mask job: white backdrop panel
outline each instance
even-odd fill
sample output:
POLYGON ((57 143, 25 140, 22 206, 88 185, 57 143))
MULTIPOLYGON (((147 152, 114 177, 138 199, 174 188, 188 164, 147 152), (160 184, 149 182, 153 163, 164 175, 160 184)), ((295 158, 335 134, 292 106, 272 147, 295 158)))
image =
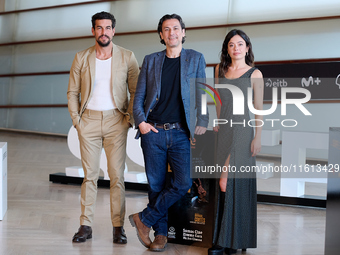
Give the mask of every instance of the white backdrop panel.
POLYGON ((0 105, 6 105, 10 103, 10 99, 9 95, 10 89, 10 78, 4 77, 5 78, 0 78, 0 105))
POLYGON ((49 9, 40 11, 24 12, 18 14, 17 30, 15 41, 38 40, 67 37, 74 37, 88 35, 92 35, 91 30, 91 18, 93 14, 99 11, 110 11, 110 3, 97 3, 99 4, 85 5, 66 8, 49 9))
POLYGON ((262 0, 258 1, 240 0, 232 0, 229 15, 229 23, 249 22, 258 21, 276 20, 287 19, 302 18, 326 16, 339 15, 340 3, 338 0, 290 0, 283 1, 277 0, 262 0))
POLYGON ((59 134, 67 134, 69 128, 72 124, 72 122, 67 108, 12 108, 9 113, 8 124, 7 128, 11 128, 21 130, 28 130, 33 131, 59 134))
POLYGON ((308 22, 301 22, 255 26, 249 26, 237 27, 247 33, 251 40, 255 57, 255 61, 263 61, 286 60, 302 59, 325 58, 332 58, 340 56, 340 49, 338 45, 340 38, 339 20, 333 19, 335 20, 328 20, 308 22))
POLYGON ((78 40, 53 42, 45 43, 39 43, 18 45, 16 48, 15 63, 16 63, 15 70, 16 73, 44 72, 66 71, 70 70, 76 52, 83 50, 93 45, 94 45, 94 39, 90 39, 78 40))
POLYGON ((9 114, 9 109, 0 109, 0 128, 7 128, 7 122, 9 114))
POLYGON ((16 21, 15 23, 16 15, 12 14, 8 14, 6 15, 0 15, 0 43, 7 43, 12 41, 13 39, 14 34, 16 30, 16 25, 15 27, 16 21))
POLYGON ((11 103, 16 105, 17 104, 67 104, 67 89, 68 85, 69 75, 50 75, 46 76, 22 76, 14 78, 13 83, 11 86, 11 103))
POLYGON ((83 2, 96 1, 94 0, 42 0, 6 0, 6 11, 17 10, 26 9, 37 8, 42 7, 59 5, 76 3, 83 2))
POLYGON ((2 46, 4 47, 0 47, 0 74, 8 74, 12 72, 12 59, 14 51, 13 46, 2 46))
POLYGON ((159 20, 163 15, 175 13, 181 16, 186 26, 200 26, 220 24, 224 24, 227 22, 228 6, 228 0, 212 0, 208 1, 198 0, 188 0, 184 1, 180 0, 174 0, 170 1, 166 0, 134 0, 132 1, 117 1, 112 3, 112 8, 111 10, 117 19, 118 29, 117 31, 127 31, 150 30, 156 30, 158 25, 159 20))

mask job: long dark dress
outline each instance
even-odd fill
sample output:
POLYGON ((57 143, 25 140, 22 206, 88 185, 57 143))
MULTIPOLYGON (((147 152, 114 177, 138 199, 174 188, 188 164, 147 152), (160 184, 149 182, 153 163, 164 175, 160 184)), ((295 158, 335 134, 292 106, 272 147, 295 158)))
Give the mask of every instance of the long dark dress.
MULTIPOLYGON (((220 226, 216 229, 215 236, 216 244, 225 247, 236 249, 256 248, 257 238, 257 197, 256 176, 255 172, 242 173, 236 172, 229 172, 222 216, 220 226)), ((255 157, 251 157, 251 143, 254 137, 254 129, 247 124, 250 118, 247 103, 247 90, 251 85, 251 75, 256 68, 253 67, 237 79, 229 79, 223 78, 218 82, 234 85, 242 90, 244 97, 244 115, 233 115, 233 98, 229 89, 218 89, 219 94, 222 102, 220 118, 228 120, 228 124, 219 125, 217 145, 217 163, 222 167, 230 154, 230 159, 229 163, 231 167, 237 171, 246 166, 256 166, 255 157), (233 123, 231 128, 231 119, 233 123)), ((253 121, 251 125, 256 125, 253 121)))

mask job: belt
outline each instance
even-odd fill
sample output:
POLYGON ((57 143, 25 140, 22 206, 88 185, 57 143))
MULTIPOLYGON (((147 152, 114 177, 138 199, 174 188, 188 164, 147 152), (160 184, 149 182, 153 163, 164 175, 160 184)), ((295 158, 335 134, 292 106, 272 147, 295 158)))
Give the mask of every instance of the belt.
POLYGON ((162 124, 152 123, 148 123, 151 125, 157 128, 160 128, 165 130, 176 129, 183 127, 181 126, 183 125, 179 122, 177 123, 168 123, 162 124))
POLYGON ((111 115, 115 115, 120 111, 116 108, 114 109, 101 111, 86 109, 85 108, 84 113, 90 116, 104 116, 111 115))

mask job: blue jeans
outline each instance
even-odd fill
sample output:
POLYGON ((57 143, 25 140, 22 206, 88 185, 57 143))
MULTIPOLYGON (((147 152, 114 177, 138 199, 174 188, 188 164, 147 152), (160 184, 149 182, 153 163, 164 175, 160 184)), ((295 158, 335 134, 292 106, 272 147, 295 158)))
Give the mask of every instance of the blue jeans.
POLYGON ((150 132, 141 136, 141 145, 143 150, 145 165, 145 169, 149 185, 149 202, 147 206, 139 215, 141 220, 146 226, 154 229, 155 235, 162 235, 167 236, 168 229, 167 225, 168 213, 168 208, 181 198, 191 188, 192 182, 190 176, 190 147, 189 134, 187 130, 181 128, 168 130, 158 129, 159 133, 150 132), (166 177, 168 162, 173 173, 173 177, 170 184, 166 186, 166 177))

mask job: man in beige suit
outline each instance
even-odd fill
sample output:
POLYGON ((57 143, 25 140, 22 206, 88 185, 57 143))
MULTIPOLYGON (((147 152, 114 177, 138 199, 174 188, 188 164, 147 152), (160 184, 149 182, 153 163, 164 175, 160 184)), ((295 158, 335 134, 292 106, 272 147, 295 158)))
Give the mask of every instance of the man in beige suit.
POLYGON ((111 13, 101 12, 92 16, 92 32, 96 41, 94 46, 77 53, 72 64, 67 95, 68 99, 68 108, 75 128, 77 129, 80 143, 81 158, 84 171, 84 178, 81 188, 81 207, 80 226, 77 233, 73 237, 73 242, 84 242, 92 237, 92 228, 97 192, 97 181, 99 177, 101 152, 104 147, 108 163, 108 172, 110 179, 110 196, 111 218, 113 229, 113 242, 123 244, 128 242, 124 231, 125 203, 124 171, 125 167, 127 130, 133 125, 132 107, 139 71, 139 67, 133 52, 111 43, 115 32, 115 18, 111 13))

